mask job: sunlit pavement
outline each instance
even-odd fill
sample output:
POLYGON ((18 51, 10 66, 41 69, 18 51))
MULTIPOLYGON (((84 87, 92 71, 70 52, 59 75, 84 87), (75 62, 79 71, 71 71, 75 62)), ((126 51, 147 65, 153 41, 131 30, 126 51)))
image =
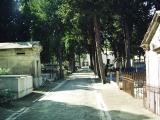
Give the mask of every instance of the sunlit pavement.
POLYGON ((160 117, 151 112, 144 108, 143 103, 143 99, 136 99, 134 98, 130 95, 119 89, 116 83, 111 81, 111 84, 107 84, 100 87, 102 96, 103 96, 103 100, 105 103, 107 107, 107 109, 112 119, 113 120, 160 120, 160 117))
POLYGON ((112 83, 103 85, 100 81, 96 79, 94 74, 86 67, 81 69, 76 73, 73 73, 67 80, 63 81, 49 90, 50 91, 46 90, 39 92, 44 95, 42 95, 33 101, 32 100, 32 104, 20 104, 21 108, 16 111, 10 110, 11 113, 4 119, 8 120, 154 120, 158 119, 154 114, 143 108, 142 100, 136 100, 126 93, 120 91, 114 82, 110 82, 112 83))
MULTIPOLYGON (((101 103, 100 103, 102 99, 96 89, 96 85, 94 82, 93 78, 95 77, 93 73, 88 70, 90 69, 86 68, 83 68, 76 73, 72 74, 69 78, 58 85, 58 87, 52 89, 52 91, 48 92, 34 103, 34 104, 28 107, 25 107, 14 113, 9 116, 8 116, 7 120, 59 120, 102 120, 104 119, 106 120, 110 117, 105 118, 107 115, 103 110, 101 103)), ((96 84, 100 84, 102 83, 98 83, 96 84)))

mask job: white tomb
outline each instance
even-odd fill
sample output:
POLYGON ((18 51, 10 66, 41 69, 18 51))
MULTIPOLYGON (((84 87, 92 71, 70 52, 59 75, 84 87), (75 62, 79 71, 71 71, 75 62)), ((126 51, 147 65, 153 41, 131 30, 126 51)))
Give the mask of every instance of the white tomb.
POLYGON ((152 22, 151 22, 147 31, 141 44, 141 47, 145 50, 146 62, 146 86, 145 91, 146 89, 146 93, 144 96, 144 102, 146 107, 153 112, 157 114, 160 114, 160 11, 157 11, 154 16, 152 22))

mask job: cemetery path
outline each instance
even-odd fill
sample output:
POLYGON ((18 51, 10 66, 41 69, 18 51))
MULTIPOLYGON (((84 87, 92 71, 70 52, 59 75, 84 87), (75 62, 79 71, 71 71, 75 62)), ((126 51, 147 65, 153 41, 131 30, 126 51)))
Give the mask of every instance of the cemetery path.
POLYGON ((93 77, 95 77, 93 73, 87 69, 84 68, 76 73, 74 73, 66 80, 54 88, 50 91, 45 93, 46 94, 39 99, 34 103, 34 104, 29 107, 22 108, 21 110, 14 114, 10 116, 7 120, 14 120, 12 119, 19 120, 70 120, 110 120, 110 117, 108 113, 103 110, 104 108, 101 96, 96 88, 96 85, 102 83, 95 83, 93 77))
MULTIPOLYGON (((111 82, 111 84, 107 84, 103 85, 99 80, 95 78, 94 74, 88 68, 84 68, 75 73, 74 73, 69 77, 65 80, 57 84, 58 85, 52 84, 48 84, 45 89, 41 89, 36 91, 36 95, 30 95, 19 101, 15 104, 16 108, 18 105, 20 109, 16 110, 12 109, 7 111, 11 114, 5 118, 1 113, 1 107, 0 110, 0 120, 154 120, 158 120, 156 116, 150 112, 144 109, 141 101, 137 100, 122 91, 119 90, 115 83, 111 82)), ((8 115, 6 111, 4 111, 4 115, 8 115)))

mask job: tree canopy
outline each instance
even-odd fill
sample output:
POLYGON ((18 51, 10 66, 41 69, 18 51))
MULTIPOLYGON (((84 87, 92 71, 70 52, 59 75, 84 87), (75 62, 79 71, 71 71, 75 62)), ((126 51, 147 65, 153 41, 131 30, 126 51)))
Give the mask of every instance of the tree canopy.
POLYGON ((1 42, 30 41, 40 41, 43 47, 42 58, 42 63, 47 63, 54 62, 53 57, 56 57, 56 60, 61 67, 64 61, 68 61, 71 67, 72 71, 74 71, 76 59, 75 54, 80 56, 84 53, 89 53, 91 58, 91 65, 94 70, 98 70, 101 78, 102 78, 103 68, 102 66, 101 53, 104 49, 113 51, 117 61, 122 62, 122 58, 125 63, 124 67, 130 67, 130 59, 135 55, 144 55, 143 50, 139 47, 141 42, 150 22, 153 15, 154 11, 160 9, 160 2, 157 0, 122 0, 117 0, 61 0, 2 0, 0 4, 0 38, 1 42))

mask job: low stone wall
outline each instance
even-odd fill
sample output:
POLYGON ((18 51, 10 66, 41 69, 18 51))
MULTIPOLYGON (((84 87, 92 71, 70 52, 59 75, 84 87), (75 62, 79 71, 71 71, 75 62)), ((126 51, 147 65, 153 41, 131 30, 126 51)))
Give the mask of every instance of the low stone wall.
POLYGON ((33 90, 33 80, 32 76, 24 75, 1 75, 0 78, 0 90, 7 89, 11 91, 14 95, 15 100, 17 98, 25 97, 23 96, 30 94, 33 90))

